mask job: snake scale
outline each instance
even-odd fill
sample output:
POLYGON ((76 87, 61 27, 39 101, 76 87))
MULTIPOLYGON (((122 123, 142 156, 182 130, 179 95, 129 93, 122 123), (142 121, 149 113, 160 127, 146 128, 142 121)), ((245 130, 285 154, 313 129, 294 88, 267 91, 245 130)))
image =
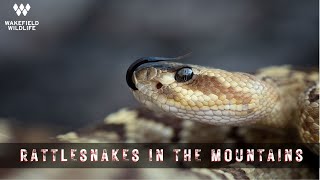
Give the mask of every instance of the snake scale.
MULTIPOLYGON (((64 142, 137 142, 150 143, 155 142, 220 143, 233 142, 264 143, 277 142, 275 143, 290 142, 319 143, 319 98, 318 69, 295 69, 288 65, 280 66, 273 66, 260 69, 254 74, 250 74, 239 72, 229 72, 224 70, 194 65, 179 63, 173 61, 184 57, 172 58, 150 57, 139 59, 130 66, 127 72, 127 82, 135 98, 145 106, 141 108, 125 108, 111 114, 105 119, 104 123, 88 129, 57 136, 58 140, 64 142)), ((116 170, 114 175, 105 177, 154 178, 168 178, 229 179, 237 179, 316 178, 319 170, 279 168, 281 169, 256 168, 249 166, 245 168, 231 168, 209 169, 204 168, 184 169, 126 169, 116 170), (123 176, 124 171, 131 175, 123 176)), ((312 146, 311 151, 319 155, 319 146, 312 146)))

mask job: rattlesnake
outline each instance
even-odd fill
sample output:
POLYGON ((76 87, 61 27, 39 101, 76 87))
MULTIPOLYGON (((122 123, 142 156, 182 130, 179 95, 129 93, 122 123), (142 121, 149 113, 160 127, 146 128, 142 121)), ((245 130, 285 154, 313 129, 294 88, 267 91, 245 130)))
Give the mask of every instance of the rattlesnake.
POLYGON ((260 70, 260 73, 255 75, 239 72, 230 72, 219 69, 167 61, 168 58, 151 57, 139 59, 130 66, 127 72, 127 82, 131 89, 136 99, 150 109, 164 112, 185 120, 192 120, 208 124, 221 126, 223 125, 240 126, 253 124, 265 127, 285 128, 294 126, 297 127, 302 140, 307 143, 319 143, 319 122, 318 111, 319 103, 318 72, 310 73, 291 70, 287 67, 276 67, 260 70))
MULTIPOLYGON (((250 74, 238 72, 228 72, 223 70, 168 61, 172 58, 140 58, 130 66, 127 73, 127 81, 136 99, 148 108, 125 108, 111 114, 105 119, 104 123, 92 128, 57 136, 58 140, 64 142, 101 142, 162 143, 173 142, 196 143, 219 143, 236 142, 259 143, 275 143, 290 142, 319 143, 319 99, 318 70, 299 70, 290 66, 273 66, 261 69, 254 74, 250 74)), ((122 169, 119 173, 119 178, 124 171, 130 173, 129 178, 164 178, 173 177, 177 178, 250 179, 273 178, 316 178, 317 170, 304 168, 296 169, 282 168, 278 169, 256 168, 249 165, 245 168, 231 167, 216 169, 196 168, 190 169, 122 169)), ((313 153, 319 154, 319 146, 310 146, 313 153)))

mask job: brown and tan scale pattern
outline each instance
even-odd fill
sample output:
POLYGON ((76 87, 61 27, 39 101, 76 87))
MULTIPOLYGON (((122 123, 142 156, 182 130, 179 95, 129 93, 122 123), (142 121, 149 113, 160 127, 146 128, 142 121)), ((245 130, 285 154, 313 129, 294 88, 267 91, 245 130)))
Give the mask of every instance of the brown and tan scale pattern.
MULTIPOLYGON (((318 72, 313 73, 294 70, 290 66, 272 67, 261 69, 255 76, 243 73, 232 73, 217 69, 212 70, 196 66, 192 66, 195 74, 194 78, 189 82, 178 84, 173 79, 173 73, 160 69, 152 68, 147 71, 137 73, 134 78, 139 91, 133 93, 137 99, 151 109, 157 111, 157 113, 144 109, 123 109, 118 112, 109 115, 105 120, 103 125, 99 125, 100 128, 92 129, 87 132, 75 132, 58 136, 59 140, 65 142, 154 142, 225 143, 229 142, 266 143, 272 143, 295 142, 301 136, 302 142, 319 142, 318 134, 319 130, 318 114, 319 100, 319 85, 313 83, 318 81, 318 72), (209 125, 206 116, 215 117, 227 116, 230 123, 238 121, 249 114, 253 114, 252 118, 257 118, 255 125, 243 127, 219 126, 209 125), (162 84, 161 88, 157 89, 158 82, 162 84), (197 120, 191 122, 187 119, 197 120), (184 117, 181 119, 174 116, 184 117)), ((273 169, 267 168, 257 168, 248 165, 244 168, 230 167, 215 169, 197 168, 189 170, 173 169, 126 169, 113 173, 113 177, 119 177, 127 172, 131 178, 141 178, 214 179, 300 179, 317 178, 318 170, 305 168, 294 169, 286 168, 273 169)), ((318 148, 314 148, 313 152, 318 153, 318 148)), ((212 120, 222 120, 218 118, 212 120)), ((227 123, 223 125, 233 125, 227 123)))
POLYGON ((139 90, 133 91, 134 96, 142 103, 152 110, 163 111, 183 119, 192 120, 215 125, 229 125, 234 126, 245 125, 255 123, 258 125, 280 128, 292 128, 295 124, 300 115, 299 110, 301 106, 298 103, 297 98, 308 86, 312 82, 318 81, 317 72, 306 72, 295 70, 289 66, 284 66, 270 67, 259 70, 257 74, 253 75, 237 72, 230 72, 218 69, 204 67, 188 64, 187 66, 192 68, 194 75, 188 82, 177 82, 174 78, 175 71, 162 68, 161 65, 165 67, 181 67, 183 64, 172 62, 160 62, 154 68, 151 64, 145 68, 140 68, 134 75, 134 81, 139 90), (157 88, 155 84, 161 84, 161 88, 157 88), (146 74, 152 74, 152 76, 146 76, 146 74))
MULTIPOLYGON (((271 84, 264 82, 251 75, 243 73, 233 73, 217 69, 211 69, 199 66, 187 65, 193 67, 194 76, 189 82, 183 83, 176 82, 174 79, 174 72, 162 70, 150 67, 140 70, 134 74, 134 79, 139 90, 133 92, 134 96, 141 102, 151 109, 159 111, 160 110, 173 114, 180 118, 201 121, 211 124, 218 125, 238 125, 251 123, 265 118, 275 110, 274 106, 278 101, 278 94, 271 84), (162 85, 159 90, 155 85, 161 83, 162 85), (146 76, 146 74, 153 74, 153 76, 146 76), (269 93, 268 97, 262 95, 269 93)), ((172 66, 182 66, 179 64, 173 63, 172 66)))
MULTIPOLYGON (((175 142, 213 143, 214 142, 257 142, 259 133, 266 135, 264 137, 260 136, 265 142, 281 142, 280 139, 288 138, 284 134, 261 129, 252 129, 243 127, 239 129, 237 128, 208 126, 205 124, 193 121, 185 121, 164 115, 157 115, 146 109, 132 109, 124 108, 106 117, 104 123, 89 129, 85 132, 73 132, 58 136, 59 141, 66 142, 144 142, 174 142, 173 139, 168 138, 168 133, 160 130, 164 127, 171 128, 173 133, 177 135, 175 142), (126 126, 133 126, 133 128, 127 127, 131 131, 126 138, 122 140, 123 132, 118 129, 107 129, 108 126, 114 127, 115 124, 126 126), (150 122, 155 123, 156 121, 158 125, 144 126, 150 122), (246 136, 256 136, 255 139, 246 139, 246 136), (147 134, 144 139, 140 136, 147 134), (131 122, 142 122, 136 124, 131 122)), ((311 169, 303 168, 295 169, 297 168, 255 168, 249 165, 243 165, 247 168, 238 168, 231 165, 229 168, 209 169, 205 168, 179 169, 155 169, 151 168, 133 169, 106 169, 99 171, 92 169, 81 169, 81 173, 95 171, 95 177, 113 178, 148 179, 173 179, 241 179, 297 179, 316 178, 317 172, 311 169)), ((43 176, 43 173, 38 173, 39 178, 43 176)))
MULTIPOLYGON (((264 121, 259 122, 258 125, 266 125, 268 126, 248 127, 212 126, 202 122, 184 120, 165 114, 155 113, 142 108, 136 109, 125 108, 109 115, 101 124, 64 134, 58 135, 55 141, 66 142, 81 142, 85 143, 92 142, 98 143, 117 142, 192 142, 199 143, 203 142, 207 143, 220 142, 289 142, 298 138, 299 132, 304 142, 319 142, 319 136, 317 136, 319 131, 319 89, 318 80, 318 72, 310 73, 296 71, 286 65, 281 67, 273 67, 262 69, 255 77, 270 84, 274 84, 277 88, 276 92, 279 93, 279 102, 286 105, 277 107, 285 113, 278 115, 274 113, 274 120, 269 117, 264 121), (294 123, 299 127, 303 127, 303 131, 298 131, 297 135, 285 129, 269 128, 269 126, 275 127, 278 119, 285 119, 290 118, 283 124, 294 123), (295 118, 300 115, 300 119, 295 118)), ((97 178, 98 179, 122 179, 126 178, 133 179, 317 179, 318 169, 301 168, 297 169, 281 168, 277 169, 257 168, 248 165, 244 168, 231 167, 230 168, 210 169, 205 168, 183 169, 151 169, 147 168, 131 169, 98 169, 94 168, 70 169, 36 169, 32 168, 14 169, 6 169, 2 171, 2 178, 13 179, 44 179, 49 177, 56 179, 68 178, 79 179, 97 178)), ((33 133, 25 133, 25 129, 15 131, 9 120, 2 120, 0 124, 2 142, 10 142, 18 137, 27 136, 33 133), (23 134, 18 136, 15 134, 23 134)), ((216 80, 223 84, 222 79, 217 78, 216 80)), ((175 96, 171 99, 178 99, 182 97, 175 96)), ((229 100, 235 96, 228 96, 229 100)), ((164 89, 160 89, 159 92, 164 92, 164 89)), ((156 76, 156 74, 150 74, 149 76, 156 76)), ((160 99, 166 103, 166 99, 160 99)), ((23 137, 32 139, 35 137, 23 137)), ((165 91, 169 93, 170 89, 165 91)), ((319 150, 313 150, 317 153, 319 150)))
POLYGON ((301 94, 299 98, 299 106, 301 106, 300 113, 300 118, 298 119, 297 126, 301 129, 299 132, 300 137, 302 141, 303 142, 310 143, 310 147, 315 153, 319 154, 319 121, 314 121, 315 118, 319 119, 319 85, 318 83, 316 84, 311 86, 306 92, 301 94))

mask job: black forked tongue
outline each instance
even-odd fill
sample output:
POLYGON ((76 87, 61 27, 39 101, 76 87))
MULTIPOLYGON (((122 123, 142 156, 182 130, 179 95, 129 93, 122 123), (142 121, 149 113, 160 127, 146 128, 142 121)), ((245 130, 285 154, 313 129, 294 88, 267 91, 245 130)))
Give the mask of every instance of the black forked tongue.
POLYGON ((164 57, 144 57, 137 60, 130 65, 127 71, 126 76, 126 81, 129 87, 133 90, 138 90, 133 81, 132 78, 134 71, 140 66, 144 64, 149 63, 163 61, 170 61, 179 60, 184 58, 190 55, 192 53, 190 52, 184 55, 172 58, 164 57))

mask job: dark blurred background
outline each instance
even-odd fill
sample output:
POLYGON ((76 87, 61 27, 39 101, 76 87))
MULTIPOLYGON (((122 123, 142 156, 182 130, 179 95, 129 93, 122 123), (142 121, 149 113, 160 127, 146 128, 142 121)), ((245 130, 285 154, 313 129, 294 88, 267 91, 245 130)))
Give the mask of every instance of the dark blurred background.
POLYGON ((193 51, 192 57, 184 61, 190 63, 215 67, 235 71, 243 71, 252 72, 261 67, 286 64, 305 67, 318 66, 319 53, 318 40, 319 27, 318 0, 259 0, 197 1, 193 0, 161 1, 140 1, 50 0, 42 0, 14 1, 0 1, 0 117, 8 118, 21 126, 51 126, 60 131, 69 130, 85 126, 93 122, 100 122, 108 114, 122 107, 138 106, 125 82, 125 75, 127 67, 135 60, 143 56, 166 56, 171 57, 180 55, 188 49, 193 51), (36 31, 28 32, 8 31, 4 24, 4 20, 39 20, 40 24, 36 31), (32 6, 26 17, 17 16, 12 7, 14 3, 28 3, 32 6))

